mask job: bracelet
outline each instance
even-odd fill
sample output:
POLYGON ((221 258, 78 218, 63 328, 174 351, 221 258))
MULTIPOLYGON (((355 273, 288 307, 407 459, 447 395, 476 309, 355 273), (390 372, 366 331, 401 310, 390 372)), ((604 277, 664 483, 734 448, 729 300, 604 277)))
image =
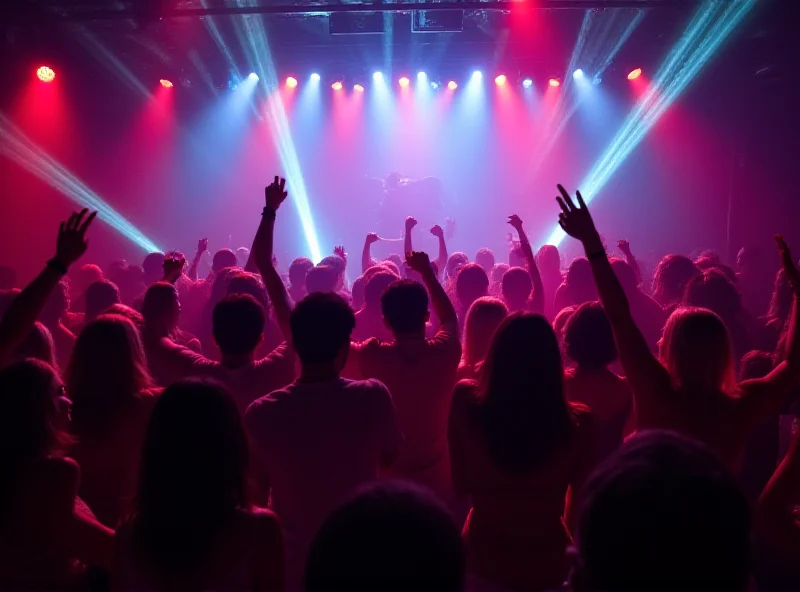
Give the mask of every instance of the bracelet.
POLYGON ((276 211, 268 206, 265 206, 262 212, 262 217, 267 216, 273 220, 277 219, 276 218, 276 211))
POLYGON ((56 258, 52 258, 47 262, 46 266, 52 270, 57 272, 61 275, 66 275, 68 271, 66 267, 56 258))
POLYGON ((591 261, 597 259, 601 258, 606 257, 606 253, 605 250, 599 250, 587 255, 587 259, 591 261))

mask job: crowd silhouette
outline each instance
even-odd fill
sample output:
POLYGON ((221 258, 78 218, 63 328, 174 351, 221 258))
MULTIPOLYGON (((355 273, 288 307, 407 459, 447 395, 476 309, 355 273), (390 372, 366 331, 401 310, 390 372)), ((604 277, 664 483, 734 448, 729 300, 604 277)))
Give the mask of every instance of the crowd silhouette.
POLYGON ((557 247, 546 245, 535 252, 517 215, 507 218, 515 234, 506 263, 489 249, 450 253, 442 227, 430 229, 439 246, 436 261, 413 249, 414 217, 405 220, 404 257, 372 259, 378 234, 366 235, 358 279, 348 286, 348 254, 341 246, 317 265, 303 257, 290 262, 283 277, 273 253, 274 230, 288 195, 282 178, 267 185, 261 220, 250 248, 214 252, 208 274, 200 272, 209 244, 202 238, 190 262, 181 253, 150 253, 142 263, 80 264, 96 212, 75 212, 58 229, 55 254, 31 283, 19 290, 14 269, 0 267, 0 590, 498 591, 785 590, 800 588, 800 531, 795 510, 800 499, 800 430, 794 429, 800 380, 800 274, 783 237, 776 237, 777 257, 744 248, 731 268, 712 252, 693 259, 670 253, 654 266, 652 280, 626 240, 616 243, 621 257, 611 256, 579 191, 572 195, 561 186, 554 210, 565 233, 582 244, 585 255, 562 267, 557 247))

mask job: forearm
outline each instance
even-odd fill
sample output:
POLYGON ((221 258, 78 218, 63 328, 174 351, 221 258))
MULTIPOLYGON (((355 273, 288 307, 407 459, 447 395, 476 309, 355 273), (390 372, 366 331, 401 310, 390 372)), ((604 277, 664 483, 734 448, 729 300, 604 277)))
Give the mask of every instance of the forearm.
POLYGON ((262 277, 268 296, 274 308, 276 319, 286 340, 291 341, 291 334, 289 326, 289 319, 291 312, 290 300, 285 286, 273 264, 272 256, 275 219, 274 213, 265 212, 258 228, 251 252, 251 259, 255 262, 255 266, 262 277))
POLYGON ((375 263, 371 257, 371 242, 365 242, 362 253, 362 273, 365 273, 367 270, 375 265, 375 263))
POLYGON ((638 262, 630 250, 628 250, 624 255, 626 263, 630 266, 634 273, 636 278, 637 284, 641 284, 642 278, 640 268, 638 262))
POLYGON ((197 282, 198 278, 198 268, 202 253, 198 253, 193 260, 189 269, 187 273, 188 278, 193 282, 197 282))
POLYGON ((544 307, 545 303, 544 288, 540 273, 530 244, 526 234, 522 228, 519 228, 518 232, 521 245, 526 261, 528 271, 532 281, 533 289, 531 297, 531 308, 535 313, 544 314, 544 307))
POLYGON ((440 274, 443 273, 445 267, 447 263, 448 255, 446 243, 444 235, 438 237, 439 247, 438 252, 438 256, 436 261, 440 274))
POLYGON ((796 491, 796 485, 800 479, 800 470, 795 445, 787 456, 778 467, 759 498, 755 513, 755 528, 771 546, 794 558, 800 556, 800 530, 796 524, 791 511, 796 491))
POLYGON ((412 229, 408 228, 405 229, 404 242, 404 249, 403 254, 413 253, 412 242, 412 237, 411 235, 412 229))
POLYGON ((431 268, 422 275, 426 287, 430 295, 433 308, 442 325, 451 322, 457 322, 457 314, 453 305, 431 268))

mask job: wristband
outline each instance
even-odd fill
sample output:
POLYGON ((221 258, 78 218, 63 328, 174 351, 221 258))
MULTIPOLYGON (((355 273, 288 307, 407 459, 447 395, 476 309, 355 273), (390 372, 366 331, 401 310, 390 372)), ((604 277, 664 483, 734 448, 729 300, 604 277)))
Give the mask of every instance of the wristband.
POLYGON ((268 206, 265 206, 262 212, 262 217, 266 216, 273 220, 277 219, 276 218, 276 211, 268 206))
POLYGON ((591 261, 592 260, 598 259, 602 258, 606 256, 606 254, 605 250, 599 250, 587 255, 587 259, 591 261))
POLYGON ((61 275, 66 275, 68 271, 66 266, 65 266, 56 258, 52 258, 47 262, 46 266, 52 270, 57 272, 61 275))

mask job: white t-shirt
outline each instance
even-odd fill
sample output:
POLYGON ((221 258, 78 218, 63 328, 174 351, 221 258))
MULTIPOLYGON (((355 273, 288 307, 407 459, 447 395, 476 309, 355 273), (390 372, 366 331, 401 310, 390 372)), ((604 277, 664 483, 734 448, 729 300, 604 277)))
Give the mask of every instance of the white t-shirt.
POLYGON ((340 378, 322 383, 294 383, 255 401, 247 409, 244 420, 257 459, 271 486, 270 505, 284 526, 287 561, 287 590, 299 589, 302 584, 307 552, 317 532, 329 514, 359 486, 378 479, 381 458, 396 455, 402 441, 391 397, 386 387, 376 380, 352 381, 340 378))

